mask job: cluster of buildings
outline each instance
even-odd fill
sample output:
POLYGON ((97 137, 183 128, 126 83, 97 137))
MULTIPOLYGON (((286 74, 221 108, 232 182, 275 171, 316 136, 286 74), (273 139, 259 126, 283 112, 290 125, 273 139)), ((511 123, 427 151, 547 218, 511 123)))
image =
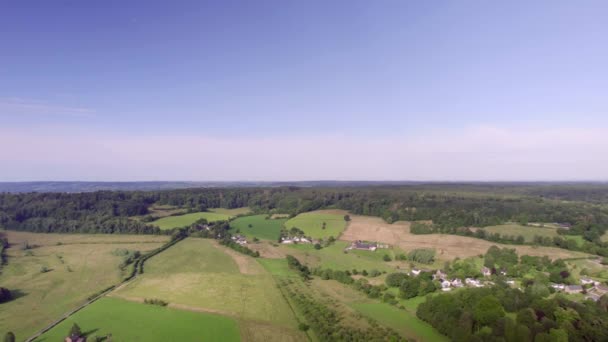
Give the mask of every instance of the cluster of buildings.
POLYGON ((350 246, 345 249, 348 250, 361 250, 376 251, 377 249, 384 248, 389 248, 389 244, 383 244, 375 242, 366 242, 359 240, 352 242, 350 246))
POLYGON ((239 234, 235 235, 230 238, 235 242, 240 245, 245 245, 248 243, 245 237, 239 234))
POLYGON ((437 270, 433 275, 433 280, 439 281, 441 285, 442 291, 450 291, 454 288, 460 288, 465 286, 472 287, 483 287, 487 285, 493 285, 493 283, 489 281, 483 281, 478 279, 472 278, 465 278, 464 283, 461 279, 457 278, 452 279, 448 279, 447 274, 440 270, 437 270))
MULTIPOLYGON (((446 273, 441 270, 437 270, 433 275, 433 280, 437 281, 441 284, 442 291, 450 291, 454 288, 469 287, 481 287, 494 285, 494 283, 490 281, 473 278, 465 278, 464 281, 459 278, 449 279, 446 273)), ((416 276, 423 272, 428 272, 428 270, 413 269, 410 271, 410 275, 415 277, 416 276)), ((490 276, 492 273, 490 269, 484 267, 481 271, 484 276, 490 276)), ((507 284, 513 285, 516 283, 512 280, 506 280, 507 284)), ((506 271, 501 271, 501 274, 506 275, 506 271)))
POLYGON ((311 239, 306 237, 300 237, 296 236, 294 237, 281 237, 281 243, 285 244, 304 243, 310 244, 311 243, 317 243, 311 239))
POLYGON ((595 301, 598 301, 601 296, 608 293, 608 286, 601 283, 590 278, 582 277, 580 285, 551 284, 551 287, 558 291, 562 291, 568 294, 586 293, 585 298, 595 301))

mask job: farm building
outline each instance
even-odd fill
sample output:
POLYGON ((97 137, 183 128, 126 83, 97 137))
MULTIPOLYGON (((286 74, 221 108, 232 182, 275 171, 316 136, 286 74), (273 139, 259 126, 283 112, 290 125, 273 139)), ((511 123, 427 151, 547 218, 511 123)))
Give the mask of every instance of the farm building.
POLYGON ((602 296, 606 294, 608 294, 608 286, 607 286, 603 284, 596 284, 595 286, 587 291, 589 295, 597 296, 598 299, 602 296))
POLYGON ((422 271, 418 269, 412 269, 410 272, 412 276, 418 276, 422 271))
POLYGON ((231 240, 232 239, 235 242, 240 245, 244 245, 247 244, 247 241, 245 237, 241 235, 235 235, 237 236, 232 236, 231 240))
POLYGON ((441 270, 437 270, 433 276, 433 280, 440 281, 442 281, 447 278, 447 274, 445 273, 441 270))
POLYGON ((378 247, 377 243, 371 243, 363 242, 360 240, 353 242, 349 248, 349 249, 364 250, 375 251, 378 247))
POLYGON ((582 292, 583 289, 581 285, 569 285, 565 287, 565 292, 569 294, 579 293, 582 292))
POLYGON ((489 268, 484 266, 481 270, 482 274, 487 277, 490 276, 491 276, 492 272, 493 271, 489 268))
POLYGON ((584 277, 580 279, 581 283, 581 285, 587 285, 591 284, 596 285, 600 283, 590 278, 584 277))

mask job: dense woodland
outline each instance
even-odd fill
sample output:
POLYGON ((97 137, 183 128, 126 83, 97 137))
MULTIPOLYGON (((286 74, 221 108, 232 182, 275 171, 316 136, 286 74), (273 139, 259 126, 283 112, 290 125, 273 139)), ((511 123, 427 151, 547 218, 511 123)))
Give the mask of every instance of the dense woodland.
MULTIPOLYGON (((463 227, 480 227, 512 221, 523 222, 556 222, 572 224, 571 234, 581 234, 599 249, 606 248, 599 239, 608 226, 608 206, 603 202, 608 190, 603 187, 596 189, 587 185, 539 186, 473 185, 435 184, 426 186, 323 188, 278 187, 272 188, 225 188, 168 190, 164 191, 104 191, 84 193, 38 193, 0 194, 0 225, 8 229, 39 232, 94 233, 126 233, 159 234, 165 233, 141 220, 133 218, 147 215, 152 204, 169 205, 184 208, 189 211, 202 211, 214 207, 233 208, 248 206, 256 212, 272 212, 294 214, 325 208, 336 208, 348 210, 355 214, 378 216, 389 222, 400 220, 432 220, 434 228, 441 232, 456 233, 463 227)), ((569 248, 565 243, 558 247, 569 248)), ((603 252, 591 251, 600 254, 607 254, 603 252)))

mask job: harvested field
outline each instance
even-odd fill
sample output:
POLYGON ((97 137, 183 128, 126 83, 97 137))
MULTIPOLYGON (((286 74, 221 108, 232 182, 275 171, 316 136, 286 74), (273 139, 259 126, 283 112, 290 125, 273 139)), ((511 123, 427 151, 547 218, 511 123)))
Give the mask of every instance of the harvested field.
POLYGON ((364 240, 382 242, 398 246, 406 251, 418 248, 436 248, 438 259, 450 260, 456 257, 470 257, 485 253, 490 246, 494 245, 517 249, 520 255, 525 254, 537 256, 547 255, 551 258, 567 258, 588 256, 588 254, 549 247, 518 246, 498 244, 483 240, 467 237, 452 235, 435 234, 417 235, 411 234, 409 230, 410 224, 406 222, 397 222, 393 224, 389 224, 377 217, 361 216, 351 216, 351 220, 347 228, 340 237, 341 240, 349 241, 364 240))

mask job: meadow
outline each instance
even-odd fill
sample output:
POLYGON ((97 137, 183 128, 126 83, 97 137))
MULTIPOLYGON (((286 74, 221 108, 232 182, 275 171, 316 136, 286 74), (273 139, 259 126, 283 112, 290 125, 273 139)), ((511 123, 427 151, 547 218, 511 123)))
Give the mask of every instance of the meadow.
POLYGON ((223 221, 231 219, 234 215, 223 213, 209 211, 207 212, 199 212, 181 215, 163 217, 154 221, 150 222, 151 225, 155 225, 164 230, 167 229, 179 228, 188 226, 201 219, 204 218, 209 222, 223 221))
POLYGON ((370 317, 410 338, 423 341, 448 341, 449 339, 439 333, 429 324, 419 319, 413 314, 407 311, 399 309, 388 304, 379 302, 371 302, 367 303, 363 302, 361 303, 352 303, 351 306, 363 315, 370 317))
POLYGON ((145 273, 132 282, 113 292, 112 296, 141 301, 145 298, 157 298, 170 302, 169 307, 217 313, 237 318, 252 332, 265 329, 267 335, 274 336, 274 340, 298 340, 303 336, 296 330, 297 324, 291 310, 276 287, 274 279, 255 259, 238 253, 207 239, 188 238, 147 261, 145 273))
POLYGON ((326 239, 332 236, 337 239, 346 227, 346 221, 343 219, 346 212, 335 210, 321 210, 300 214, 284 223, 285 227, 289 229, 296 227, 304 231, 306 236, 310 236, 317 239, 321 238, 326 239), (325 222, 325 228, 322 227, 325 222))
POLYGON ((246 216, 240 217, 230 222, 230 231, 232 234, 236 234, 238 229, 240 234, 245 236, 250 239, 255 237, 259 239, 277 241, 280 235, 280 232, 287 219, 266 219, 267 215, 253 215, 251 216, 246 216))
POLYGON ((213 314, 180 310, 164 307, 131 302, 115 298, 102 298, 78 312, 35 340, 39 342, 49 342, 62 341, 67 335, 72 325, 76 322, 88 336, 89 340, 94 341, 93 336, 103 337, 111 333, 113 341, 148 341, 153 342, 176 341, 240 341, 238 322, 232 318, 213 314))
POLYGON ((143 252, 160 247, 169 238, 165 236, 74 234, 44 234, 6 231, 11 247, 7 250, 8 264, 3 266, 0 276, 0 285, 9 289, 16 298, 2 305, 0 312, 0 332, 8 328, 21 339, 25 339, 70 310, 85 302, 88 297, 96 292, 120 282, 125 275, 118 268, 123 258, 112 253, 116 249, 138 250, 143 252), (23 249, 27 243, 31 249, 23 249), (43 268, 49 271, 43 272, 43 268))
POLYGON ((365 269, 366 270, 376 269, 380 271, 393 271, 399 268, 408 268, 409 262, 403 261, 395 261, 395 256, 403 252, 399 248, 379 249, 375 251, 349 250, 345 252, 345 248, 351 245, 345 241, 336 241, 335 243, 327 247, 317 250, 310 244, 281 245, 280 248, 284 250, 286 254, 292 254, 300 259, 307 264, 316 267, 329 268, 339 270, 349 270, 356 269, 360 271, 365 269), (382 260, 385 254, 390 256, 393 261, 387 262, 382 260))

